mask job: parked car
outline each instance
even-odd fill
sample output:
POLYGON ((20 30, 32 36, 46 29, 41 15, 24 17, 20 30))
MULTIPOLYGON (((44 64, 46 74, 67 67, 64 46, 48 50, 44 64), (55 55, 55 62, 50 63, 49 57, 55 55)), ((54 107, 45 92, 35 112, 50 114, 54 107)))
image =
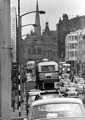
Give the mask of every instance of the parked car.
POLYGON ((51 98, 49 99, 45 99, 36 101, 31 104, 28 117, 29 120, 37 120, 35 119, 40 120, 40 119, 43 120, 41 119, 45 120, 49 120, 47 119, 51 120, 55 119, 59 120, 63 119, 61 120, 85 120, 85 110, 83 104, 81 100, 77 98, 51 98))

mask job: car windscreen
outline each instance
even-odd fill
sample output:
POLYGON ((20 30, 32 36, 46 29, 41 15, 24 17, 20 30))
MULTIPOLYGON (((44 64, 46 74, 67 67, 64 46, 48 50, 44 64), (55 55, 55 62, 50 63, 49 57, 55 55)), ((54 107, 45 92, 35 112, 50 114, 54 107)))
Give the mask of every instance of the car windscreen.
POLYGON ((82 109, 81 108, 79 104, 69 103, 61 103, 59 104, 49 104, 41 105, 33 107, 32 120, 37 119, 44 118, 48 118, 46 119, 50 118, 54 118, 67 117, 83 117, 82 109))

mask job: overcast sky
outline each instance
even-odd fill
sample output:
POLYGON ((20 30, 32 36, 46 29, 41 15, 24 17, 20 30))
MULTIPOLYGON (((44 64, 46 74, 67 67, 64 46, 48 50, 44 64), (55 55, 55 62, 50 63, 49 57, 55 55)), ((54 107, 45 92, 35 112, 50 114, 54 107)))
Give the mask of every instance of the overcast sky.
MULTIPOLYGON (((85 0, 38 0, 39 8, 39 10, 43 10, 47 13, 43 15, 40 15, 41 29, 43 31, 45 27, 45 22, 49 22, 49 26, 50 30, 54 30, 56 29, 56 25, 58 22, 61 16, 62 19, 62 15, 65 13, 67 14, 69 18, 75 17, 77 15, 85 15, 85 0)), ((36 9, 36 0, 20 0, 21 4, 20 6, 21 8, 21 14, 32 11, 35 11, 36 9)), ((30 14, 26 16, 25 15, 22 19, 22 25, 27 24, 35 23, 35 14, 33 13, 31 14, 30 14)), ((30 31, 34 28, 31 26, 27 26, 29 27, 24 27, 22 30, 22 34, 26 34, 30 32, 28 31, 30 31)), ((14 5, 17 9, 17 1, 19 0, 9 0, 11 1, 11 6, 13 7, 14 5)))

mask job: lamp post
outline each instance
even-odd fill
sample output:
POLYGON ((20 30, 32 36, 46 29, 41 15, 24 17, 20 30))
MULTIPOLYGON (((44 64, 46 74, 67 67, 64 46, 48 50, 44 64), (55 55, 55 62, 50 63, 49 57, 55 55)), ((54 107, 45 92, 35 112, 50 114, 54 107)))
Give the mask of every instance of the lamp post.
MULTIPOLYGON (((41 14, 45 14, 45 11, 40 10, 42 11, 33 11, 27 12, 21 15, 20 14, 20 0, 18 0, 18 62, 20 65, 20 45, 21 35, 22 37, 21 32, 21 27, 28 26, 26 25, 23 26, 21 25, 22 21, 22 17, 32 13, 36 13, 37 12, 41 14)), ((20 68, 19 66, 19 70, 20 72, 20 68)), ((34 26, 35 28, 35 25, 34 26)))
MULTIPOLYGON (((37 27, 39 25, 33 24, 26 24, 21 26, 22 28, 28 26, 32 25, 33 27, 37 27)), ((29 34, 23 34, 25 35, 21 35, 21 37, 27 36, 29 34)))
POLYGON ((19 16, 22 17, 31 13, 33 13, 37 12, 41 14, 45 14, 45 11, 40 10, 42 11, 33 11, 27 12, 19 16))
POLYGON ((26 25, 23 26, 21 25, 22 21, 22 17, 28 14, 35 13, 37 12, 41 14, 45 14, 45 12, 43 11, 35 11, 27 12, 21 15, 20 14, 20 0, 18 0, 18 74, 19 88, 19 116, 21 116, 21 85, 20 87, 21 83, 21 77, 20 72, 21 74, 20 66, 21 68, 20 57, 20 50, 21 36, 22 36, 21 33, 21 28, 25 26, 28 26, 26 25))

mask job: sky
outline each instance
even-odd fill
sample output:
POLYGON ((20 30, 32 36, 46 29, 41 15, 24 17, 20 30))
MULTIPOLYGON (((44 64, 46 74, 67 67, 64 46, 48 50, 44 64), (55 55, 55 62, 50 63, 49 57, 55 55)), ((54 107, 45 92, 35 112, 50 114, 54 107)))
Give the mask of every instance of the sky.
MULTIPOLYGON (((46 12, 46 14, 40 15, 41 30, 43 31, 45 27, 45 22, 48 22, 49 24, 49 29, 52 30, 56 30, 56 23, 57 25, 61 16, 61 20, 63 15, 63 14, 67 14, 69 18, 70 19, 78 15, 81 16, 81 15, 85 15, 85 0, 38 0, 39 8, 39 10, 42 10, 46 12)), ((20 0, 20 10, 21 14, 20 12, 21 15, 27 12, 34 11, 36 10, 36 0, 20 0)), ((27 24, 34 24, 35 22, 35 13, 33 13, 22 17, 22 25, 27 24)), ((22 28, 22 35, 29 33, 30 33, 30 31, 34 29, 33 26, 29 26, 22 28)), ((11 2, 11 7, 14 7, 15 5, 17 11, 18 6, 17 8, 18 4, 17 6, 18 2, 18 0, 10 0, 11 2)))

